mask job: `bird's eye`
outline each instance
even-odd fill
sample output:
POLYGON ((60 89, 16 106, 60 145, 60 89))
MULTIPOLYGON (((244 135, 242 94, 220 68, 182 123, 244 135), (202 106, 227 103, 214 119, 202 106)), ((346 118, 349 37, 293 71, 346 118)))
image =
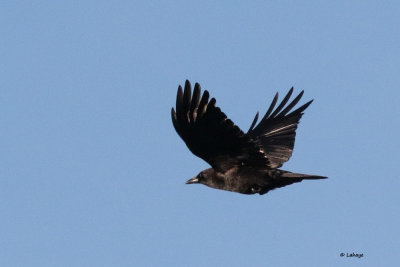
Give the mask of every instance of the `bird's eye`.
POLYGON ((201 172, 198 176, 199 179, 203 179, 204 178, 202 173, 201 172))

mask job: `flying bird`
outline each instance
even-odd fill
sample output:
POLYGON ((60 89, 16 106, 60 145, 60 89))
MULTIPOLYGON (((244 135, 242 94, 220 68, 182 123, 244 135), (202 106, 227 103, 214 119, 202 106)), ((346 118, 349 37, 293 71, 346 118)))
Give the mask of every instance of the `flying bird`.
POLYGON ((215 98, 211 98, 207 89, 202 95, 200 84, 196 83, 192 94, 191 84, 187 79, 184 90, 179 85, 176 100, 176 111, 172 107, 171 114, 174 128, 192 153, 201 158, 211 165, 211 168, 201 171, 197 176, 187 181, 186 184, 203 184, 212 188, 230 191, 245 194, 265 194, 271 190, 299 182, 305 179, 323 179, 328 177, 322 176, 295 173, 279 169, 291 157, 294 146, 297 127, 305 109, 311 104, 312 100, 292 111, 303 95, 303 91, 289 103, 290 98, 293 92, 293 86, 289 91, 279 105, 275 108, 278 101, 278 92, 275 96, 265 115, 256 126, 259 114, 257 113, 247 133, 245 133, 228 118, 216 104, 215 98))

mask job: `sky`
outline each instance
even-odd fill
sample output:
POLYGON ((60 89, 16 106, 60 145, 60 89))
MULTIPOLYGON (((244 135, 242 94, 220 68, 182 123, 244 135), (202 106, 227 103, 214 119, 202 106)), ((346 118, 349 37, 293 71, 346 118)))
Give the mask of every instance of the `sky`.
POLYGON ((399 176, 398 172, 400 75, 400 2, 392 1, 116 1, 3 1, 0 5, 0 216, 0 266, 325 266, 397 266, 400 249, 399 176), (247 131, 257 111, 265 112, 276 91, 282 96, 294 85, 295 93, 305 90, 301 103, 315 99, 301 120, 292 157, 281 169, 290 171, 328 176, 326 180, 306 181, 269 192, 265 195, 245 195, 213 189, 200 185, 185 185, 185 181, 209 166, 190 152, 172 127, 170 109, 175 103, 176 89, 187 80, 200 83, 217 100, 217 104, 242 130, 247 131), (347 257, 347 253, 364 254, 361 258, 347 257))

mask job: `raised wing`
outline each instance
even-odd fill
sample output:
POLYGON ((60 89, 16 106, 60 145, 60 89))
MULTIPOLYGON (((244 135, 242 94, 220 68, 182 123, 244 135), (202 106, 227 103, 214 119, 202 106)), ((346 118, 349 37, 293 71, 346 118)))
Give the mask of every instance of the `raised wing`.
POLYGON ((293 87, 292 87, 277 108, 274 110, 276 104, 278 99, 278 92, 275 96, 268 110, 258 125, 254 128, 255 125, 258 119, 258 112, 247 134, 257 142, 263 149, 265 154, 269 161, 269 167, 274 168, 280 167, 284 162, 288 161, 292 154, 294 146, 297 127, 305 109, 311 104, 313 100, 310 101, 290 113, 291 109, 299 102, 304 92, 303 91, 289 104, 285 107, 293 92, 293 87))
POLYGON ((196 82, 192 96, 190 81, 186 81, 184 93, 181 86, 178 87, 176 106, 176 112, 172 107, 171 114, 174 128, 184 141, 192 153, 208 162, 216 171, 225 172, 234 166, 245 165, 260 165, 265 166, 269 163, 264 154, 258 145, 226 116, 219 108, 215 106, 216 101, 213 97, 209 102, 209 94, 206 90, 201 97, 201 86, 196 82))

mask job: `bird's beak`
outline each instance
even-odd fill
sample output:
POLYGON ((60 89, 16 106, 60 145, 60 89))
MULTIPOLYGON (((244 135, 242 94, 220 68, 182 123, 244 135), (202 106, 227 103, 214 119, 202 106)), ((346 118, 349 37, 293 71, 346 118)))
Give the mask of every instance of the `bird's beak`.
POLYGON ((186 180, 186 184, 192 184, 199 183, 199 179, 197 177, 193 177, 195 178, 192 178, 187 181, 186 180))

